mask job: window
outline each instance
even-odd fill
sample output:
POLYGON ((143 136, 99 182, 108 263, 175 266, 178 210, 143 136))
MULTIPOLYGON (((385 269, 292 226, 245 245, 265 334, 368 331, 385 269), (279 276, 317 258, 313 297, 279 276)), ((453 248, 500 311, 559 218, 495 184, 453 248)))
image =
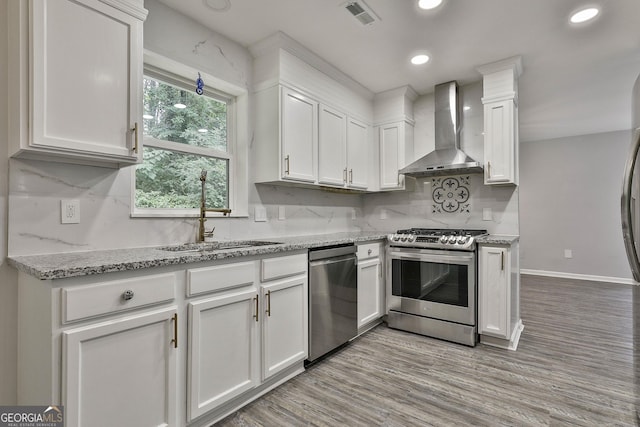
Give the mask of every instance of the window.
POLYGON ((200 175, 203 170, 207 172, 206 187, 206 206, 210 208, 233 208, 231 193, 234 162, 233 150, 234 144, 233 120, 235 103, 233 97, 207 88, 201 96, 195 93, 195 79, 187 79, 162 71, 150 66, 145 66, 143 89, 143 117, 144 139, 143 162, 135 168, 135 213, 167 216, 174 215, 189 215, 200 207, 201 193, 200 175))

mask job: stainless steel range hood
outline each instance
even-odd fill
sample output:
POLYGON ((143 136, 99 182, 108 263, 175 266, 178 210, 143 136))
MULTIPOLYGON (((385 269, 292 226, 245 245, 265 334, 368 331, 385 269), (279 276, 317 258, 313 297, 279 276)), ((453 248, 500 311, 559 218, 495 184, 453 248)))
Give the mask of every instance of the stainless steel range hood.
POLYGON ((422 177, 470 173, 482 173, 483 169, 481 164, 470 157, 460 149, 459 137, 461 124, 460 109, 458 98, 458 86, 456 81, 435 85, 435 150, 400 170, 399 173, 414 177, 422 177))

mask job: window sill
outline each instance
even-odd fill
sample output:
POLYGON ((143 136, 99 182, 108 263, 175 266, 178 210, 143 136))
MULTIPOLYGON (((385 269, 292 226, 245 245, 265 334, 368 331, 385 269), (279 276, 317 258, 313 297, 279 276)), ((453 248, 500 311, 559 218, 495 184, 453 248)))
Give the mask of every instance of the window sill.
MULTIPOLYGON (((195 219, 199 218, 199 213, 195 212, 173 212, 133 212, 130 214, 130 218, 195 218, 195 219)), ((248 213, 242 212, 235 213, 233 211, 229 216, 225 216, 221 214, 208 213, 206 217, 208 219, 248 218, 248 213)))

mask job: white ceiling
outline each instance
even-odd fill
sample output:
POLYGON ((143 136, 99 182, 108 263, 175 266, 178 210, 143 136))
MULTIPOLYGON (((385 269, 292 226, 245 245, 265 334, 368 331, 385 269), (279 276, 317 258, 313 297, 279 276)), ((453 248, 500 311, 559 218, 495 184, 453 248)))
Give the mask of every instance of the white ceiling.
POLYGON ((630 129, 631 88, 640 71, 640 0, 448 0, 435 11, 422 11, 417 8, 417 0, 363 0, 382 20, 364 27, 343 8, 345 0, 230 0, 231 6, 227 12, 216 12, 206 7, 203 0, 159 0, 163 3, 244 46, 248 46, 281 30, 375 93, 409 84, 420 94, 431 93, 435 84, 451 80, 464 84, 480 80, 476 67, 516 55, 523 56, 523 73, 520 79, 520 139, 528 141, 625 129, 630 129), (568 24, 569 13, 586 4, 600 6, 602 11, 596 20, 586 25, 568 24), (408 61, 416 52, 426 52, 433 58, 426 65, 414 66, 408 61))

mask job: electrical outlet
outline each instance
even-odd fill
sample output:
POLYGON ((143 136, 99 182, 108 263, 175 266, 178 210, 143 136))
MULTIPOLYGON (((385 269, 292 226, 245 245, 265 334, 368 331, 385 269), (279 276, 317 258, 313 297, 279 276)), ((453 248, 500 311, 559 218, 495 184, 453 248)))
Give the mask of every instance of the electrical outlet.
POLYGON ((483 218, 482 216, 483 221, 491 221, 492 219, 492 209, 490 208, 483 208, 482 214, 483 218))
POLYGON ((572 254, 572 250, 570 249, 565 249, 564 252, 564 257, 568 259, 571 259, 573 257, 572 254))
POLYGON ((352 208, 351 211, 351 218, 352 220, 356 220, 357 218, 357 212, 355 208, 352 208))
POLYGON ((254 221, 257 222, 266 222, 267 220, 267 215, 266 208, 263 206, 255 206, 254 213, 254 221))
POLYGON ((76 224, 80 223, 80 205, 79 200, 75 199, 71 200, 61 200, 61 224, 76 224))
POLYGON ((384 208, 380 210, 380 219, 382 220, 386 220, 388 218, 388 214, 387 209, 384 209, 384 208))
POLYGON ((286 219, 286 210, 285 206, 279 206, 278 209, 278 220, 282 220, 281 221, 286 219))

